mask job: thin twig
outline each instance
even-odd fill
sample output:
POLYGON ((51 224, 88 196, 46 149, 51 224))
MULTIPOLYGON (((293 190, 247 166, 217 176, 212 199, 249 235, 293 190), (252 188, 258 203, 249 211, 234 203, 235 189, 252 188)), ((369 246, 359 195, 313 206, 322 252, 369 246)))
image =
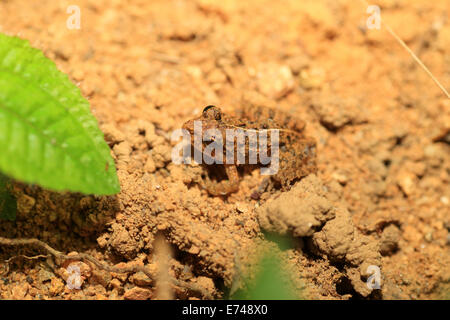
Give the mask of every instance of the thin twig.
MULTIPOLYGON (((412 57, 419 65, 428 75, 443 92, 450 100, 450 94, 425 65, 417 56, 406 44, 390 27, 381 17, 381 15, 379 16, 380 20, 386 29, 394 38, 412 57)), ((361 0, 361 2, 367 6, 369 6, 369 5, 365 0, 361 0)))
POLYGON ((6 264, 4 273, 0 273, 3 275, 7 275, 9 273, 9 269, 10 263, 14 260, 19 258, 23 258, 29 260, 35 260, 43 258, 47 258, 51 256, 49 255, 39 255, 28 257, 30 256, 22 255, 18 255, 11 257, 3 262, 7 263, 6 264))
POLYGON ((448 98, 450 98, 450 94, 447 91, 443 86, 424 64, 416 55, 406 44, 403 40, 399 38, 391 28, 384 22, 383 23, 384 25, 387 30, 400 44, 412 57, 419 65, 429 76, 435 83, 444 93, 447 97, 448 98))

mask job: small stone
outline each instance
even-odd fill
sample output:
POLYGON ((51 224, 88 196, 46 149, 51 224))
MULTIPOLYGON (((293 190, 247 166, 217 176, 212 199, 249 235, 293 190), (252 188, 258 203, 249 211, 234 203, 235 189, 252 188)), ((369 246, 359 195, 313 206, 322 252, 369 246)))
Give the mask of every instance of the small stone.
POLYGON ((55 277, 51 279, 51 281, 49 291, 49 292, 51 296, 55 296, 63 292, 65 287, 64 282, 59 278, 55 277))
POLYGON ((155 163, 152 157, 149 157, 146 162, 144 167, 145 171, 150 172, 148 173, 153 173, 157 170, 156 169, 155 163))
POLYGON ((205 289, 209 292, 214 292, 215 290, 215 286, 214 282, 211 278, 202 276, 200 276, 196 279, 197 285, 205 289))
POLYGON ((400 238, 400 231, 396 225, 392 224, 391 224, 385 228, 384 229, 382 234, 380 243, 379 252, 384 256, 388 256, 394 253, 398 248, 398 242, 400 238))
POLYGON ((55 274, 52 272, 48 271, 44 269, 40 269, 37 275, 37 279, 39 283, 43 283, 50 280, 55 277, 55 274))
POLYGON ((101 285, 106 288, 109 284, 112 278, 110 273, 102 270, 93 269, 91 278, 90 279, 92 282, 97 283, 101 285))
POLYGON ((102 248, 106 247, 106 246, 108 243, 108 238, 107 234, 103 234, 103 235, 97 238, 97 242, 100 247, 102 248))
POLYGON ((418 181, 417 176, 410 172, 401 171, 398 175, 396 179, 398 185, 404 193, 404 194, 408 196, 412 195, 415 191, 418 181))
POLYGON ((432 242, 433 240, 433 236, 432 232, 427 232, 424 237, 424 239, 428 242, 432 242))
POLYGON ((88 286, 87 288, 83 290, 84 294, 87 296, 92 296, 96 295, 96 290, 95 286, 88 286))
POLYGON ((442 147, 440 144, 436 143, 437 144, 432 144, 427 146, 424 148, 424 152, 425 156, 427 159, 428 164, 433 167, 439 167, 444 159, 446 159, 447 156, 442 147))
POLYGON ((323 84, 325 80, 325 72, 320 68, 314 68, 309 70, 305 69, 301 71, 299 76, 300 84, 303 88, 309 90, 309 89, 320 88, 323 84))
POLYGON ((187 251, 191 254, 195 255, 199 254, 200 250, 197 246, 193 245, 192 245, 190 249, 187 251))
POLYGON ((246 213, 248 212, 248 208, 244 205, 242 203, 238 202, 237 204, 236 202, 236 210, 240 213, 246 213))
POLYGON ((443 121, 447 123, 447 127, 442 127, 437 130, 439 130, 434 136, 432 140, 435 142, 444 142, 450 144, 450 115, 446 120, 443 121))
POLYGON ((20 283, 12 288, 11 299, 16 300, 22 300, 27 294, 30 287, 30 285, 29 284, 25 282, 26 283, 20 283))
POLYGON ((200 79, 203 77, 203 73, 201 68, 197 66, 193 65, 188 65, 190 66, 186 66, 185 69, 186 73, 187 73, 193 77, 193 78, 200 79))
POLYGON ((124 296, 123 296, 125 300, 147 300, 151 298, 152 296, 152 292, 151 290, 138 287, 135 287, 131 289, 125 291, 124 296))
MULTIPOLYGON (((125 282, 128 278, 128 274, 126 273, 121 272, 117 273, 114 272, 110 274, 113 276, 111 277, 119 279, 121 282, 125 282)), ((128 266, 126 263, 122 262, 121 262, 117 264, 116 263, 115 267, 120 268, 124 268, 128 266)))
POLYGON ((438 152, 437 149, 438 148, 434 145, 429 145, 425 147, 424 152, 425 156, 430 158, 435 157, 438 152))
POLYGON ((112 279, 109 284, 110 284, 112 288, 119 290, 122 288, 122 284, 121 284, 120 280, 116 279, 112 279))
POLYGON ((33 287, 32 287, 28 290, 28 294, 32 297, 36 297, 38 299, 39 294, 39 290, 37 288, 33 287))
POLYGON ((117 289, 113 289, 110 294, 108 298, 110 300, 119 300, 119 294, 117 289))
POLYGON ((140 272, 135 273, 131 278, 131 280, 135 285, 142 286, 150 286, 153 284, 153 280, 150 278, 144 273, 140 271, 140 272))
POLYGON ((279 65, 275 63, 267 63, 259 66, 256 72, 257 84, 257 88, 259 92, 268 97, 276 100, 280 99, 286 95, 294 89, 295 83, 291 70, 288 65, 279 65))
POLYGON ((332 178, 334 179, 342 185, 346 185, 348 181, 348 177, 344 174, 340 172, 335 172, 332 174, 332 178))

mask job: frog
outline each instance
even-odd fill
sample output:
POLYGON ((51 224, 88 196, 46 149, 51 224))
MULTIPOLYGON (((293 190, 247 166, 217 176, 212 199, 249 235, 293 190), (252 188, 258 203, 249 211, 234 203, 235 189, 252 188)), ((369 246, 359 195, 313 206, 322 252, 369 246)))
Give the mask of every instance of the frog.
MULTIPOLYGON (((227 145, 227 138, 231 139, 227 134, 227 130, 237 130, 249 134, 264 134, 267 138, 266 154, 275 155, 276 149, 278 162, 278 170, 271 174, 258 189, 257 194, 261 194, 271 181, 274 187, 287 192, 295 183, 304 177, 317 171, 316 160, 316 143, 315 139, 305 134, 305 122, 294 116, 274 108, 249 104, 238 109, 233 116, 225 113, 219 107, 212 105, 206 106, 198 117, 188 120, 181 127, 188 132, 191 138, 191 147, 206 156, 205 151, 210 143, 215 142, 216 136, 200 137, 200 145, 195 143, 194 123, 201 124, 202 132, 214 132, 219 133, 223 139, 222 145, 227 145), (271 140, 274 133, 279 139, 271 140), (272 141, 278 142, 276 147, 272 141)), ((239 190, 240 179, 238 167, 243 166, 258 166, 267 168, 268 163, 249 163, 251 151, 260 159, 261 152, 259 144, 250 144, 249 139, 245 139, 244 144, 239 145, 236 139, 231 142, 234 156, 230 161, 226 156, 226 148, 223 149, 223 154, 207 154, 215 160, 225 159, 222 164, 218 161, 209 162, 209 164, 203 163, 209 169, 220 166, 224 169, 226 178, 219 181, 212 181, 207 174, 202 184, 209 194, 213 196, 227 196, 239 190), (244 154, 245 162, 239 161, 239 152, 244 154)))

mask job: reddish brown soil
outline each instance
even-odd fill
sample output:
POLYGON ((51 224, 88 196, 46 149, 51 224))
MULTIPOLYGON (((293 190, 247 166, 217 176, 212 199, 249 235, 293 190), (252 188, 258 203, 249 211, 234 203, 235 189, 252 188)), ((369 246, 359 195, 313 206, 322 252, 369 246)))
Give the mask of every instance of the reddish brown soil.
MULTIPOLYGON (((1 237, 35 237, 63 252, 84 252, 112 265, 139 264, 156 271, 154 280, 142 274, 114 274, 79 261, 84 281, 80 291, 66 288, 67 267, 52 258, 27 259, 19 255, 33 256, 44 252, 31 248, 0 248, 0 297, 4 299, 98 299, 203 298, 199 293, 179 285, 167 285, 168 276, 200 286, 216 298, 224 298, 229 288, 240 287, 239 276, 252 268, 252 258, 262 245, 279 251, 274 244, 264 238, 263 230, 295 237, 296 246, 279 252, 278 256, 287 263, 294 279, 299 282, 297 295, 313 299, 381 298, 386 299, 449 299, 450 273, 450 141, 450 101, 386 30, 366 30, 366 7, 359 1, 216 1, 208 0, 174 1, 98 1, 78 0, 82 15, 81 30, 66 29, 68 1, 16 1, 0 2, 0 31, 30 40, 76 82, 89 102, 115 158, 122 190, 116 197, 98 197, 56 193, 17 183, 14 190, 19 206, 16 222, 0 222, 1 237), (296 114, 307 122, 307 133, 318 141, 318 174, 308 176, 287 192, 266 193, 259 202, 249 196, 262 180, 257 170, 242 174, 239 192, 225 198, 209 196, 198 184, 203 168, 192 165, 176 165, 171 162, 171 132, 196 115, 208 104, 215 104, 231 114, 249 99, 296 114), (381 267, 382 289, 370 291, 365 284, 369 264, 381 267), (17 255, 9 264, 3 261, 17 255)), ((385 1, 379 1, 383 19, 389 24, 446 87, 450 87, 450 12, 448 1, 385 1)))

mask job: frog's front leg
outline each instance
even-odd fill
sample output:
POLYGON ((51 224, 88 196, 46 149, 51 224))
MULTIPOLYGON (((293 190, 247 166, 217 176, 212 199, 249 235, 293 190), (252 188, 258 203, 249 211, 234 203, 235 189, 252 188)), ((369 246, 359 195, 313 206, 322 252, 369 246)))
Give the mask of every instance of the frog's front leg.
POLYGON ((209 193, 214 196, 223 196, 238 191, 239 185, 239 177, 236 165, 224 165, 226 173, 228 180, 223 180, 219 182, 214 183, 208 178, 206 182, 206 188, 209 193))

